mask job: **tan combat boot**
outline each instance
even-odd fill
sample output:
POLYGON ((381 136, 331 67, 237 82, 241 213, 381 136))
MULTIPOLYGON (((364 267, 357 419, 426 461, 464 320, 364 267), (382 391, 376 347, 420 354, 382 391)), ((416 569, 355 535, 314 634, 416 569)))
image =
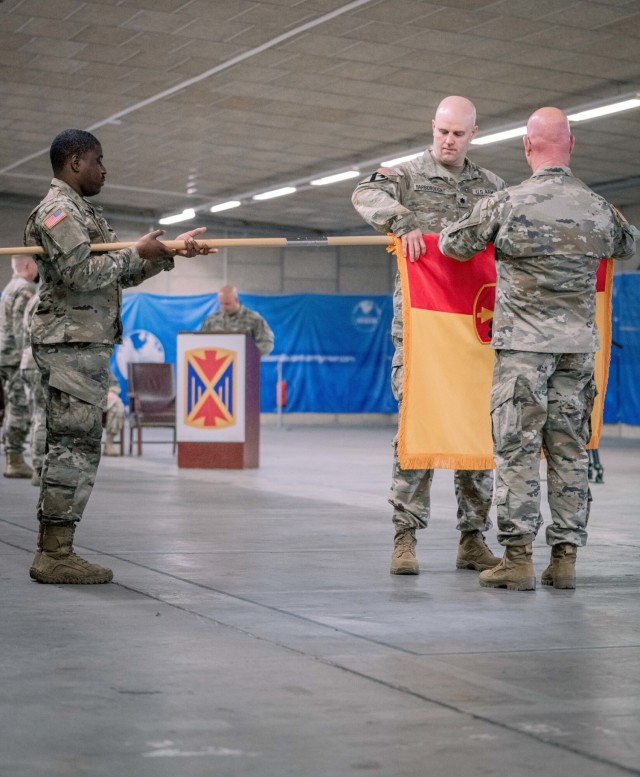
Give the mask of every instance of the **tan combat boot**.
POLYGON ((42 523, 39 523, 39 527, 37 537, 37 546, 36 553, 32 562, 29 572, 31 579, 36 580, 36 568, 40 560, 41 555, 43 547, 43 542, 44 528, 42 523))
POLYGON ((24 479, 33 477, 33 470, 24 460, 22 453, 6 453, 6 464, 4 474, 5 477, 10 478, 22 478, 24 479))
POLYGON ((501 588, 522 591, 535 590, 536 584, 535 572, 532 562, 532 544, 521 546, 506 546, 504 555, 499 564, 491 569, 481 572, 479 578, 480 585, 484 587, 501 588))
POLYGON ((41 583, 62 584, 99 584, 111 582, 113 575, 111 570, 89 562, 75 554, 72 544, 75 525, 66 526, 45 524, 42 541, 42 551, 34 557, 32 566, 34 579, 41 583))
POLYGON ((556 545, 552 546, 550 562, 548 566, 544 571, 541 578, 541 584, 548 585, 560 589, 575 589, 576 585, 575 568, 577 553, 577 547, 569 543, 561 543, 556 545))
POLYGON ((114 443, 114 434, 107 432, 106 437, 103 453, 106 456, 119 456, 120 452, 114 443))
POLYGON ((415 553, 415 547, 417 542, 415 534, 415 529, 398 529, 395 534, 394 539, 394 546, 390 571, 391 574, 406 575, 419 575, 419 565, 415 553))
POLYGON ((31 477, 31 484, 35 487, 40 487, 41 483, 41 477, 40 472, 35 469, 34 469, 33 473, 31 477))
POLYGON ((461 533, 457 556, 456 565, 457 569, 468 569, 480 571, 490 569, 500 563, 500 558, 494 556, 492 552, 486 543, 483 534, 478 530, 461 533))

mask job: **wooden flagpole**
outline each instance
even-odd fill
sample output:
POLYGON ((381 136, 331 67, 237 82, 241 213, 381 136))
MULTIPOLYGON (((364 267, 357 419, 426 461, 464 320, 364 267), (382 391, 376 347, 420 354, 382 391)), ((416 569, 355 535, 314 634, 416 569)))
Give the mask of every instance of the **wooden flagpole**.
MULTIPOLYGON (((375 235, 363 236, 333 236, 318 238, 239 238, 197 239, 198 244, 206 244, 209 248, 228 247, 246 247, 250 248, 273 247, 315 247, 338 246, 367 245, 388 245, 393 241, 389 236, 375 235)), ((0 248, 0 255, 38 255, 44 253, 44 249, 39 246, 26 247, 22 246, 0 248)), ((106 252, 135 247, 136 241, 131 242, 95 243, 90 246, 92 252, 106 252)), ((185 241, 175 240, 162 240, 163 244, 172 250, 185 249, 185 241)))

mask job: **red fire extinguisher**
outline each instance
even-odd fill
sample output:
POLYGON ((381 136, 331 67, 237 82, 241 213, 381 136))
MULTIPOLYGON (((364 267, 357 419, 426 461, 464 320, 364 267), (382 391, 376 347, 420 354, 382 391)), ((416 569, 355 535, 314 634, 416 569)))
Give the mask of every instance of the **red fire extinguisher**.
POLYGON ((283 408, 287 406, 287 383, 284 379, 276 382, 276 402, 278 408, 283 408))

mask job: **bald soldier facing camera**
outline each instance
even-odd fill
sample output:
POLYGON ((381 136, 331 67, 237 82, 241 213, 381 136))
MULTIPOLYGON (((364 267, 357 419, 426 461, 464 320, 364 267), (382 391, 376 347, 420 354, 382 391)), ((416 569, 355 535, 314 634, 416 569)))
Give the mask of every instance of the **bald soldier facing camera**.
MULTIPOLYGON (((433 145, 418 158, 391 168, 380 168, 360 183, 353 193, 352 202, 365 221, 381 232, 390 232, 401 238, 404 255, 411 261, 418 261, 426 250, 422 234, 439 232, 470 209, 476 201, 503 188, 505 184, 499 177, 469 161, 465 155, 477 131, 475 106, 465 97, 451 96, 441 102, 432 121, 433 145)), ((430 493, 434 470, 404 470, 399 463, 396 435, 395 439, 390 503, 393 507, 393 522, 396 528, 390 573, 405 575, 419 574, 419 565, 415 554, 416 530, 426 528, 430 517, 430 493)), ((459 569, 484 570, 500 562, 485 544, 483 533, 491 527, 489 516, 494 482, 491 471, 456 470, 454 474, 455 491, 458 505, 457 524, 460 535, 456 564, 459 569)), ((392 335, 395 348, 391 379, 394 395, 401 406, 404 369, 403 342, 402 294, 399 274, 396 274, 392 335)))

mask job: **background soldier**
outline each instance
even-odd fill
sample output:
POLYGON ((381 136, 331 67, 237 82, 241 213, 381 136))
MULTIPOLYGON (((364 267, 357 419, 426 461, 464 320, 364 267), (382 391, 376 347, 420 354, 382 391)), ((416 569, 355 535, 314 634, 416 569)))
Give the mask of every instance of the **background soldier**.
POLYGON ((30 335, 32 317, 39 300, 39 296, 37 292, 29 301, 26 306, 20 329, 20 340, 22 344, 22 355, 20 365, 20 370, 26 394, 30 416, 31 429, 30 434, 30 445, 33 470, 31 481, 33 486, 40 486, 41 481, 40 474, 44 458, 46 442, 46 428, 45 401, 40 372, 33 357, 30 335))
POLYGON ((29 574, 42 583, 106 583, 112 579, 112 571, 78 557, 73 550, 73 537, 92 490, 101 452, 102 414, 107 404, 110 358, 114 343, 121 341, 122 323, 120 318, 122 287, 139 285, 146 278, 173 267, 175 253, 186 256, 209 252, 206 246, 198 246, 193 239, 204 227, 178 237, 187 241, 187 248, 176 253, 158 241, 161 229, 140 238, 135 247, 98 255, 90 252, 90 242, 115 242, 116 236, 97 207, 86 198, 99 194, 106 176, 101 145, 91 133, 71 129, 58 134, 49 150, 54 177, 48 194, 32 212, 25 228, 25 244, 42 246, 45 252, 37 258, 40 275, 40 299, 32 320, 31 337, 34 357, 42 375, 46 404, 47 448, 43 465, 41 491, 37 509, 40 526, 37 551, 29 574))
MULTIPOLYGON (((475 106, 465 98, 451 95, 441 102, 432 121, 433 145, 419 158, 391 168, 380 168, 357 186, 352 199, 354 206, 367 223, 382 232, 390 232, 401 237, 404 255, 412 261, 418 260, 426 251, 422 235, 437 232, 467 212, 477 200, 504 188, 504 182, 492 173, 475 165, 466 158, 468 148, 477 131, 475 106)), ((391 574, 419 574, 419 565, 415 556, 416 530, 426 528, 430 515, 430 491, 434 470, 405 470, 399 464, 396 435, 395 441, 390 502, 394 509, 392 520, 396 528, 391 566, 391 574)), ((499 559, 494 556, 484 542, 483 534, 491 525, 489 514, 492 498, 493 480, 491 471, 474 471, 456 470, 454 474, 455 490, 458 504, 457 527, 461 534, 456 564, 458 568, 484 570, 498 563, 499 559)), ((400 277, 396 274, 392 333, 395 349, 392 365, 392 386, 395 398, 401 406, 404 366, 403 349, 402 301, 400 277)))
POLYGON ((494 241, 498 272, 492 343, 496 350, 491 405, 496 473, 496 498, 500 543, 506 547, 501 564, 480 574, 481 586, 533 591, 536 582, 532 559, 532 543, 541 524, 539 471, 541 447, 547 462, 548 496, 552 519, 545 534, 552 558, 542 577, 542 583, 560 588, 574 588, 577 547, 586 544, 590 501, 586 445, 590 436, 590 417, 595 396, 594 357, 600 343, 596 322, 596 272, 602 257, 625 259, 634 257, 634 232, 608 203, 573 176, 568 166, 574 143, 566 116, 559 109, 544 107, 529 118, 523 147, 534 176, 520 184, 477 203, 471 214, 444 230, 439 241, 442 252, 464 261, 494 241))
POLYGON ((5 416, 3 434, 6 458, 4 476, 11 478, 31 478, 34 473, 24 460, 23 453, 30 422, 30 412, 20 367, 22 352, 22 324, 25 308, 36 292, 36 281, 38 274, 37 264, 31 256, 15 255, 11 259, 13 275, 0 300, 0 377, 2 381, 5 399, 5 416))
POLYGON ((109 383, 106 412, 105 431, 106 437, 103 452, 105 456, 119 456, 120 452, 114 442, 116 437, 123 434, 125 419, 125 407, 121 397, 121 386, 118 380, 114 374, 110 371, 109 378, 109 383))
POLYGON ((201 332, 240 332, 248 334, 253 338, 261 355, 266 355, 272 352, 274 345, 274 334, 265 319, 258 313, 246 307, 240 303, 237 288, 228 285, 221 288, 218 293, 218 299, 220 310, 212 314, 205 319, 201 328, 201 332))

